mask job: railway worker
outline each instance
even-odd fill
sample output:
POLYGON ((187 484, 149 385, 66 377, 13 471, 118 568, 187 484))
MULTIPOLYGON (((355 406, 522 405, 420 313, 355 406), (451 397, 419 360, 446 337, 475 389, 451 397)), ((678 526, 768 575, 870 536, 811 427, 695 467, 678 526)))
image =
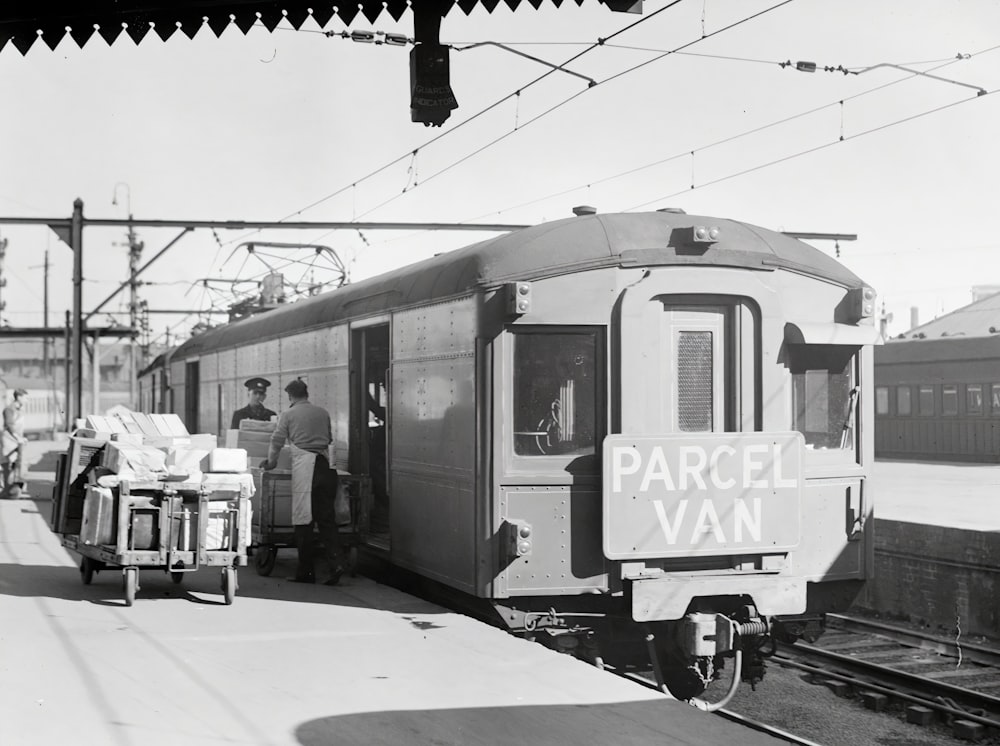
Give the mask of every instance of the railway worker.
POLYGON ((23 398, 28 395, 24 388, 17 388, 13 393, 12 402, 3 409, 3 430, 0 436, 0 464, 3 479, 2 490, 5 497, 15 496, 26 497, 22 490, 22 471, 23 445, 26 441, 24 430, 23 398))
POLYGON ((267 389, 271 384, 269 380, 261 377, 254 377, 247 380, 244 385, 248 389, 249 405, 235 411, 232 420, 231 429, 239 429, 240 423, 243 419, 262 421, 269 421, 276 416, 276 412, 266 408, 263 403, 267 395, 267 389))
POLYGON ((291 477, 292 505, 292 519, 298 558, 297 572, 291 581, 303 583, 314 583, 316 579, 314 557, 312 552, 313 526, 317 524, 332 576, 324 584, 336 586, 343 572, 340 562, 339 534, 336 523, 334 503, 338 485, 337 472, 329 467, 328 448, 332 440, 331 419, 327 410, 309 402, 306 382, 296 378, 285 387, 290 407, 279 415, 275 429, 270 441, 268 457, 261 465, 266 471, 275 468, 280 450, 287 441, 290 445, 292 461, 291 477))

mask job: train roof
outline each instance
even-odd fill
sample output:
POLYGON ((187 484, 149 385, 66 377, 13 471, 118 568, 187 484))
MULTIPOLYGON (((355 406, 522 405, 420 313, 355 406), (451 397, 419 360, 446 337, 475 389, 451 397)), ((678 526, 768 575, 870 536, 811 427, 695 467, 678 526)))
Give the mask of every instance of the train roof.
POLYGON ((180 359, 208 351, 326 324, 338 319, 383 312, 393 308, 446 298, 512 281, 527 281, 603 267, 669 265, 730 266, 770 272, 781 268, 813 276, 847 287, 861 287, 862 281, 838 262, 813 247, 787 235, 734 220, 690 215, 669 210, 643 213, 614 213, 577 216, 521 229, 376 276, 253 317, 207 331, 181 344, 174 353, 180 359), (695 226, 718 227, 718 239, 710 244, 691 243, 690 234, 695 226))

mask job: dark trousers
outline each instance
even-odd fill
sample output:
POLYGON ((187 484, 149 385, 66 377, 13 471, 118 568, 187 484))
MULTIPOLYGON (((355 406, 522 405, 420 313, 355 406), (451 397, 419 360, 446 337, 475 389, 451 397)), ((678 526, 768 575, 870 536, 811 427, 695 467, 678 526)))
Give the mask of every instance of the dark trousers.
POLYGON ((340 565, 340 540, 335 518, 335 499, 338 483, 337 472, 329 468, 329 463, 325 455, 317 454, 313 473, 311 506, 313 522, 307 525, 298 525, 294 527, 296 546, 298 553, 298 567, 295 576, 300 579, 314 578, 315 572, 315 563, 313 533, 313 527, 318 525, 319 535, 331 573, 336 573, 340 565))

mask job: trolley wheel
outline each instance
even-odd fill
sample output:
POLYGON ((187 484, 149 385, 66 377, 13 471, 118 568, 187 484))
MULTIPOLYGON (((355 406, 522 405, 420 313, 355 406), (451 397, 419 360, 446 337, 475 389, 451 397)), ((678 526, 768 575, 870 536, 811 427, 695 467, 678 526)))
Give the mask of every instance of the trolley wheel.
POLYGON ((137 591, 139 587, 138 582, 138 568, 134 567, 126 567, 123 571, 123 579, 125 602, 126 606, 132 606, 134 602, 137 591))
POLYGON ((358 548, 355 546, 350 546, 348 553, 348 557, 347 570, 350 577, 354 577, 357 575, 358 561, 358 548))
POLYGON ((227 567, 222 569, 222 588, 226 605, 232 605, 238 585, 237 580, 237 573, 235 568, 227 567))
POLYGON ((81 560, 80 571, 83 584, 90 585, 97 570, 96 563, 91 558, 84 556, 81 560))
POLYGON ((269 576, 272 572, 276 564, 277 554, 277 547, 270 545, 264 545, 255 549, 254 554, 254 566, 257 573, 262 576, 269 576))
MULTIPOLYGON (((171 570, 170 573, 171 579, 174 584, 180 584, 183 580, 184 576, 184 572, 180 570, 171 570)), ((184 566, 182 562, 178 562, 174 567, 182 567, 184 566)))

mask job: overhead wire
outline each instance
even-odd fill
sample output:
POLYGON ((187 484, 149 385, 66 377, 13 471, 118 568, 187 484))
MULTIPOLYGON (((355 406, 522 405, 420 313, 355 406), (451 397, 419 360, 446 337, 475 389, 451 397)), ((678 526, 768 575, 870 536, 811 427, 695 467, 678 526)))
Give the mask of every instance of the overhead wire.
MULTIPOLYGON (((557 71, 553 69, 541 74, 533 80, 518 88, 448 129, 431 138, 416 148, 408 151, 359 178, 283 217, 278 222, 288 220, 341 194, 376 176, 386 170, 415 155, 419 151, 427 148, 483 116, 525 90, 539 83, 557 71)), ((572 56, 559 66, 564 67, 599 47, 608 40, 616 37, 655 17, 679 4, 683 0, 673 0, 665 6, 633 22, 614 32, 610 36, 591 43, 587 48, 572 56)), ((238 242, 241 238, 231 239, 228 243, 238 242)), ((248 235, 253 235, 260 231, 256 231, 248 235)))
POLYGON ((626 211, 645 207, 661 200, 671 198, 694 190, 713 185, 806 155, 810 154, 847 141, 856 139, 895 126, 922 118, 997 93, 1000 89, 995 89, 980 96, 960 100, 868 129, 851 135, 843 136, 836 140, 816 146, 779 158, 685 189, 627 208, 626 211))
MULTIPOLYGON (((516 130, 511 130, 497 137, 455 161, 422 179, 420 183, 423 185, 478 155, 519 131, 566 105, 595 87, 591 86, 571 95, 531 118, 520 124, 516 130)), ((783 0, 776 4, 680 46, 618 72, 598 82, 598 86, 613 81, 686 48, 712 37, 730 30, 790 3, 795 0, 783 0)), ((390 198, 363 213, 358 217, 364 217, 400 198, 402 193, 390 198)), ((606 40, 599 40, 599 44, 604 44, 606 40)), ((572 58, 564 64, 568 64, 576 58, 572 58)))
MULTIPOLYGON (((738 140, 822 111, 865 96, 910 80, 918 75, 913 74, 888 82, 816 107, 799 112, 692 149, 688 148, 666 157, 605 177, 571 187, 495 211, 490 212, 466 219, 460 222, 469 222, 493 215, 497 215, 525 207, 624 177, 677 160, 738 140)), ((944 59, 944 63, 929 70, 936 70, 961 61, 954 57, 944 59)), ((974 53, 970 57, 974 57, 1000 49, 1000 44, 974 53)))

